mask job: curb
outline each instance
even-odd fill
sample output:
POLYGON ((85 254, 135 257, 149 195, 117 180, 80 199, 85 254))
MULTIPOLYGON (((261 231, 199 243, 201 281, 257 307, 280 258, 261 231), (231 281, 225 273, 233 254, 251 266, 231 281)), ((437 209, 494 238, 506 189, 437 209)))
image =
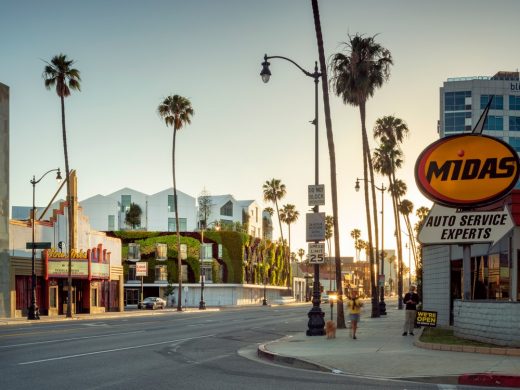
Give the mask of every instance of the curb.
POLYGON ((483 386, 506 387, 520 388, 520 376, 514 375, 505 375, 485 373, 479 373, 475 374, 466 374, 459 376, 458 384, 465 385, 483 386))
POLYGON ((274 362, 285 364, 297 368, 333 373, 338 373, 338 371, 328 367, 324 366, 302 359, 278 354, 270 351, 266 348, 266 344, 259 344, 257 351, 257 356, 264 359, 269 361, 274 362))
MULTIPOLYGON (((475 373, 473 374, 468 374, 448 376, 408 377, 392 377, 387 379, 426 383, 439 384, 485 386, 520 388, 520 376, 488 373, 475 373)), ((337 374, 344 374, 341 370, 335 369, 299 358, 282 355, 268 350, 266 346, 271 343, 267 343, 258 345, 257 356, 271 362, 279 363, 302 369, 312 370, 337 374)), ((287 336, 274 342, 281 341, 291 337, 287 336)), ((361 377, 365 377, 362 375, 351 374, 349 375, 355 375, 361 377)), ((421 343, 425 345, 430 343, 421 343)))
POLYGON ((457 352, 476 353, 496 355, 500 355, 520 357, 520 348, 496 347, 482 347, 478 346, 458 345, 448 344, 428 343, 415 340, 414 345, 419 348, 444 351, 457 352))

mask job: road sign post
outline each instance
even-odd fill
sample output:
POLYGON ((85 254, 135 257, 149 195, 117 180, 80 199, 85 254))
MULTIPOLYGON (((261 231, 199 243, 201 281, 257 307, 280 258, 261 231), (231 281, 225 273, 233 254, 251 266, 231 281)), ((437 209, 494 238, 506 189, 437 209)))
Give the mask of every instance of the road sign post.
POLYGON ((308 246, 308 250, 309 264, 323 264, 324 262, 325 248, 325 244, 323 243, 309 243, 308 246))
POLYGON ((311 206, 318 206, 325 205, 325 187, 322 183, 321 185, 309 185, 308 188, 308 205, 311 206))

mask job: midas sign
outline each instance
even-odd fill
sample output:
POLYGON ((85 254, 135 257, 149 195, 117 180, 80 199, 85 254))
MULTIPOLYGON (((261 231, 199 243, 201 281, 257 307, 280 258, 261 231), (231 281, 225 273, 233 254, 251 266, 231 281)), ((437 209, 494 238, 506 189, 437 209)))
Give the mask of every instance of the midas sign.
POLYGON ((434 202, 451 207, 464 208, 480 206, 492 203, 507 195, 515 185, 519 177, 520 171, 520 161, 516 152, 510 145, 498 139, 484 135, 466 134, 443 138, 431 144, 420 154, 415 167, 416 183, 423 194, 434 202))

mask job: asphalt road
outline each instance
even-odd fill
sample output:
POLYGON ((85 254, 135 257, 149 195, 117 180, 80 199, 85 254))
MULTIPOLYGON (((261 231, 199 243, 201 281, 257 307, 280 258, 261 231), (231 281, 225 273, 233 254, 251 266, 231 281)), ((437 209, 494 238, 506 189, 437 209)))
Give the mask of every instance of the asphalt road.
POLYGON ((379 389, 438 389, 447 387, 420 383, 374 380, 273 365, 256 358, 256 345, 307 329, 307 306, 282 307, 269 307, 226 308, 218 311, 176 313, 161 311, 145 316, 88 321, 67 321, 55 323, 33 323, 26 325, 0 326, 0 386, 1 390, 14 389, 181 389, 202 390, 263 389, 379 389))

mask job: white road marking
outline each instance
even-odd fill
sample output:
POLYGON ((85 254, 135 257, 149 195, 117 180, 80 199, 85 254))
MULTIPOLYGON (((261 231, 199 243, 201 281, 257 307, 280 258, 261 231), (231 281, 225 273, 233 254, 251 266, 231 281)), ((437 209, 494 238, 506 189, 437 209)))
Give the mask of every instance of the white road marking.
POLYGON ((146 344, 134 346, 105 350, 98 351, 80 354, 62 356, 58 357, 38 360, 26 362, 18 363, 18 365, 25 365, 34 364, 52 361, 69 359, 100 354, 102 354, 121 351, 135 349, 144 348, 159 345, 169 344, 178 342, 191 340, 204 338, 216 336, 213 334, 211 335, 202 336, 196 337, 186 338, 182 339, 170 340, 162 342, 146 344))
POLYGON ((0 349, 2 349, 22 346, 33 345, 53 343, 68 341, 82 340, 87 339, 107 337, 121 335, 141 333, 145 331, 139 330, 140 331, 123 332, 100 335, 88 336, 77 337, 73 338, 59 339, 43 341, 26 343, 8 345, 4 346, 0 346, 0 349))
POLYGON ((442 384, 438 384, 437 386, 439 390, 456 390, 458 388, 457 385, 442 384))

